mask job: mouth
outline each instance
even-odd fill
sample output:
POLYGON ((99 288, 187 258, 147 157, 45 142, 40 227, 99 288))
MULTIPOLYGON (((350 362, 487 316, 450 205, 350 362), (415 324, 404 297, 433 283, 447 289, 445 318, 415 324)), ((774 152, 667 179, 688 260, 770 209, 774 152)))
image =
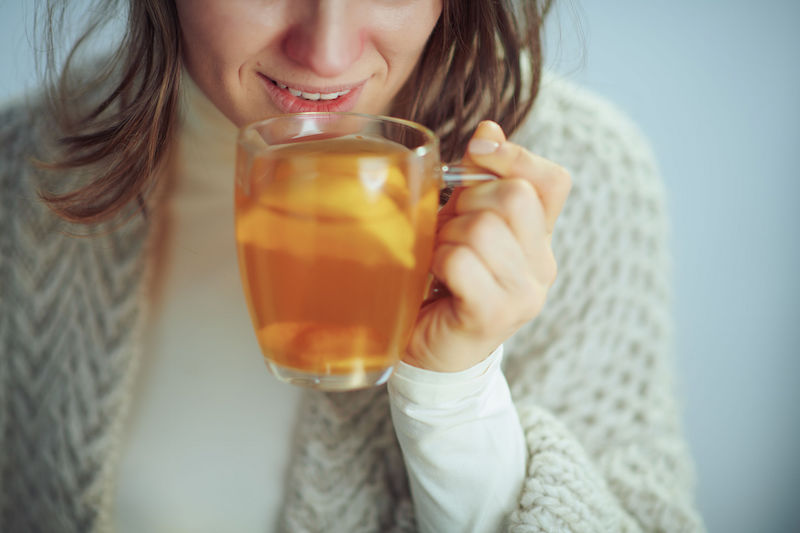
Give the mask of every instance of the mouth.
POLYGON ((263 74, 258 73, 271 99, 280 110, 285 113, 292 113, 310 111, 334 112, 351 111, 355 106, 362 90, 367 80, 362 81, 355 84, 323 87, 298 86, 271 78, 263 74))

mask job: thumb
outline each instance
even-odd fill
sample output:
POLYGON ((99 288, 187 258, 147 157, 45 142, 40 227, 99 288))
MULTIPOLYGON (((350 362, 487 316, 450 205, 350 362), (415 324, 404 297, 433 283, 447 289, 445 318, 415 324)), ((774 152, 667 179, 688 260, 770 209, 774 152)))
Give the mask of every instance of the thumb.
POLYGON ((503 143, 507 140, 505 135, 501 127, 495 122, 486 120, 480 122, 467 146, 467 151, 462 161, 466 164, 480 167, 472 157, 473 154, 477 156, 486 155, 495 152, 499 147, 503 143))
MULTIPOLYGON (((506 137, 501 127, 494 121, 486 120, 479 123, 467 146, 467 151, 464 155, 460 163, 464 167, 474 167, 477 171, 483 167, 477 164, 470 154, 474 154, 478 156, 492 153, 497 150, 502 143, 506 141, 506 137)), ((456 188, 452 193, 449 199, 439 212, 439 220, 440 224, 450 219, 455 214, 454 210, 458 195, 462 192, 461 188, 456 188)))

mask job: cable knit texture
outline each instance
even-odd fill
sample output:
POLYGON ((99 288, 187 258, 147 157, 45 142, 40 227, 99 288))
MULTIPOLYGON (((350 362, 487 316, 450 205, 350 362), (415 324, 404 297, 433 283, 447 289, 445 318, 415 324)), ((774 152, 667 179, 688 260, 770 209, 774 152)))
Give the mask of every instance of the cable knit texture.
MULTIPOLYGON (((671 377, 673 373, 669 262, 663 188, 650 150, 635 127, 608 103, 555 77, 546 76, 532 116, 515 136, 515 141, 571 170, 574 186, 552 238, 560 272, 543 312, 506 343, 505 370, 525 434, 529 453, 526 478, 517 509, 506 520, 510 532, 565 531, 583 532, 698 531, 704 529, 693 503, 693 470, 681 432, 671 377)), ((52 130, 38 109, 15 105, 0 114, 0 370, 0 531, 90 532, 107 530, 119 432, 129 398, 144 314, 142 288, 146 270, 147 237, 157 231, 140 215, 90 238, 77 238, 37 200, 36 190, 47 179, 61 187, 81 177, 46 176, 30 163, 52 130)), ((282 529, 291 532, 415 532, 414 512, 401 453, 392 426, 386 389, 381 389, 331 394, 309 391, 305 395, 286 492, 282 529)))

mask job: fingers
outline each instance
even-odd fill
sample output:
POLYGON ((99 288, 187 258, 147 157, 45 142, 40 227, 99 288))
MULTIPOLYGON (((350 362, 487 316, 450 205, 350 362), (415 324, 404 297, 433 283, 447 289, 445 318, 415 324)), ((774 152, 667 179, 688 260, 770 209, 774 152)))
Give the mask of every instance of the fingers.
POLYGON ((516 238, 505 221, 492 211, 475 211, 456 217, 440 228, 437 239, 439 245, 466 246, 482 264, 484 269, 491 274, 496 284, 506 291, 521 290, 528 282, 527 275, 529 261, 516 238))
POLYGON ((498 124, 486 121, 480 124, 470 142, 463 161, 494 173, 502 179, 458 189, 438 214, 437 240, 431 271, 450 290, 446 296, 428 303, 420 312, 408 349, 408 359, 425 368, 464 369, 482 359, 520 327, 540 313, 550 287, 555 280, 557 268, 550 244, 553 227, 562 209, 571 185, 569 176, 562 168, 508 141, 498 124))
POLYGON ((485 211, 490 211, 502 219, 519 242, 529 263, 533 261, 535 244, 545 239, 547 235, 545 215, 542 204, 534 188, 528 181, 516 178, 511 178, 492 182, 463 190, 456 199, 453 209, 454 215, 485 211))
POLYGON ((488 120, 480 123, 468 146, 468 151, 465 160, 494 173, 504 179, 515 178, 525 180, 531 184, 541 200, 545 218, 546 233, 552 233, 556 221, 562 209, 571 188, 571 179, 568 172, 562 167, 551 161, 535 155, 518 145, 507 141, 499 125, 488 120))
POLYGON ((435 277, 441 280, 448 288, 453 298, 458 301, 460 313, 472 309, 479 309, 482 304, 481 300, 488 297, 495 298, 497 293, 498 286, 492 275, 486 268, 484 264, 471 247, 456 244, 444 243, 436 247, 431 270, 435 277))

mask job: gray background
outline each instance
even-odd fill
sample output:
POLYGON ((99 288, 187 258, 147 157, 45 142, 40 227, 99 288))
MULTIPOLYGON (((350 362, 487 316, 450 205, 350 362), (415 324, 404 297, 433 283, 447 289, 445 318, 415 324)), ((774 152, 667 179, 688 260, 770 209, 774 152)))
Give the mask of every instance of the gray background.
MULTIPOLYGON (((679 383, 687 434, 699 473, 698 502, 710 531, 732 533, 800 532, 800 427, 798 381, 800 374, 800 281, 800 217, 793 204, 800 201, 800 66, 800 1, 705 0, 584 2, 562 0, 548 23, 547 63, 550 67, 606 96, 636 120, 654 145, 670 196, 675 264, 679 383)), ((28 39, 33 17, 30 0, 0 0, 0 101, 36 84, 33 56, 28 39)))

